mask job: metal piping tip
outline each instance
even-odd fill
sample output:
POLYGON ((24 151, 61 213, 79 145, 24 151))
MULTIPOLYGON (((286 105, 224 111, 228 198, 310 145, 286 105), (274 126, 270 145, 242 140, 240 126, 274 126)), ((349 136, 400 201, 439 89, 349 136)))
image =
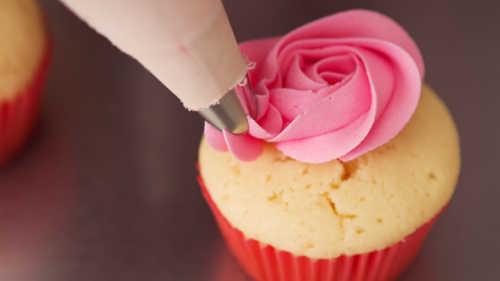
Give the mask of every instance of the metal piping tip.
POLYGON ((248 131, 248 125, 245 112, 233 88, 221 98, 218 103, 211 106, 205 109, 200 110, 199 112, 206 121, 221 131, 226 130, 234 134, 241 134, 248 131))

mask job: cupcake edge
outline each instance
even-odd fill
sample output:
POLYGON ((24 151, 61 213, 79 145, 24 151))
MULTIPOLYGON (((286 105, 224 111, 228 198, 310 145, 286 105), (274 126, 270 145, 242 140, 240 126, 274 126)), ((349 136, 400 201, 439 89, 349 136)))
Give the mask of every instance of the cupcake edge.
POLYGON ((18 151, 22 149, 27 141, 29 136, 37 121, 38 117, 42 92, 52 57, 53 47, 52 39, 47 24, 45 23, 46 42, 44 47, 45 49, 43 56, 30 82, 10 99, 0 100, 0 166, 4 165, 15 156, 18 151))

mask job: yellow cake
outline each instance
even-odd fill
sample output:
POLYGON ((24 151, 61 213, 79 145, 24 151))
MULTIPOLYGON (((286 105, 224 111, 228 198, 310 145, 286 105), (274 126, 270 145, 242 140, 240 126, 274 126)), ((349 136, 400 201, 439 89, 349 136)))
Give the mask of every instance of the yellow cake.
POLYGON ((338 160, 320 164, 308 164, 286 157, 271 144, 266 144, 262 155, 254 162, 240 162, 228 152, 217 152, 208 145, 206 141, 201 142, 199 153, 200 172, 210 196, 219 210, 232 226, 242 231, 245 237, 254 239, 299 256, 314 258, 333 258, 343 255, 353 255, 382 249, 400 241, 437 215, 449 201, 454 191, 459 172, 460 162, 458 135, 455 125, 445 105, 429 87, 424 85, 418 107, 411 120, 399 135, 384 145, 352 161, 344 163, 338 160))
POLYGON ((0 100, 8 99, 12 98, 31 82, 39 67, 41 61, 45 54, 47 41, 42 14, 36 2, 32 0, 0 0, 0 39, 0 75, 0 100))

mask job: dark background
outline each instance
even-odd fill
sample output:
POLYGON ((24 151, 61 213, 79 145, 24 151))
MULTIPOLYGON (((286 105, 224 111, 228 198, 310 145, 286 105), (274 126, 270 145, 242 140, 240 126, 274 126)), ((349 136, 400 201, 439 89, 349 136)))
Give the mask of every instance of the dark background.
MULTIPOLYGON (((41 0, 53 32, 55 55, 45 94, 40 125, 27 149, 9 166, 0 170, 0 280, 25 280, 77 281, 96 280, 188 280, 247 281, 227 251, 198 189, 194 165, 202 129, 201 119, 195 114, 186 112, 173 95, 131 58, 123 55, 54 0, 41 0)), ((500 33, 500 4, 496 1, 368 1, 327 0, 323 1, 261 0, 244 1, 227 0, 226 7, 239 41, 248 39, 282 34, 304 23, 337 11, 353 8, 375 9, 393 17, 405 27, 421 47, 426 65, 426 80, 444 99, 453 113, 460 132, 463 161, 461 178, 454 199, 430 235, 415 263, 400 280, 421 281, 500 280, 500 269, 498 265, 500 225, 498 201, 500 193, 497 183, 500 154, 497 144, 500 139, 499 122, 500 33)))

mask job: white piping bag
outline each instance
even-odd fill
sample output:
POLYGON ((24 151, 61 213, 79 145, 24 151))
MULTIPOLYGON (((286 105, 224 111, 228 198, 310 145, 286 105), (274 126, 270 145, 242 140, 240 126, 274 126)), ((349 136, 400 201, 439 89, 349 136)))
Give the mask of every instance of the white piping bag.
POLYGON ((185 108, 200 112, 205 119, 220 130, 226 130, 238 134, 246 132, 248 128, 245 114, 233 88, 246 77, 247 69, 246 62, 239 50, 224 8, 220 0, 62 0, 67 6, 97 31, 106 37, 117 47, 137 60, 175 94, 182 102, 185 108))

